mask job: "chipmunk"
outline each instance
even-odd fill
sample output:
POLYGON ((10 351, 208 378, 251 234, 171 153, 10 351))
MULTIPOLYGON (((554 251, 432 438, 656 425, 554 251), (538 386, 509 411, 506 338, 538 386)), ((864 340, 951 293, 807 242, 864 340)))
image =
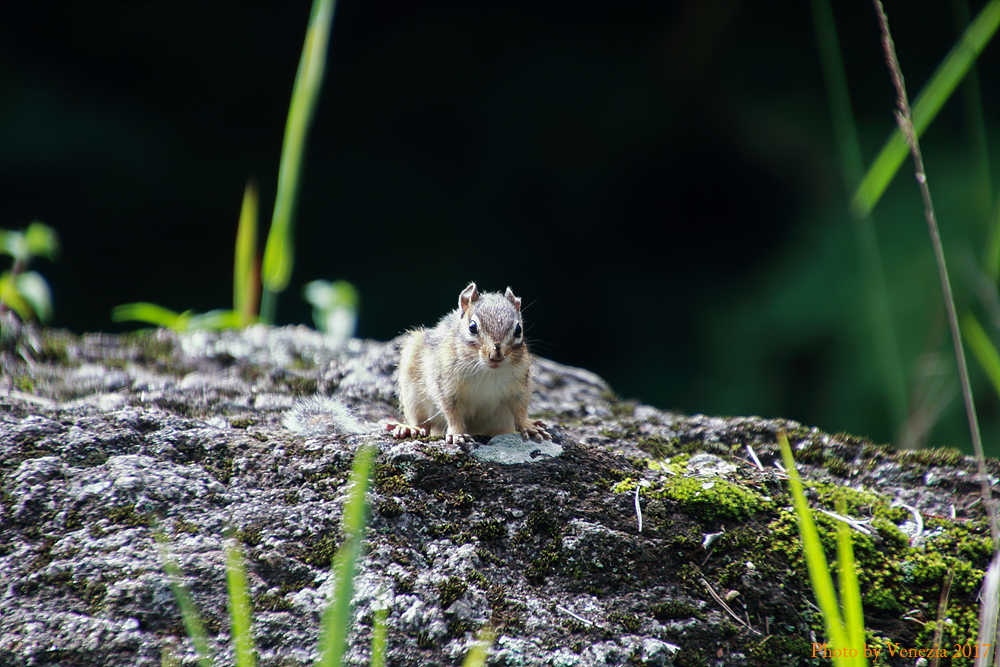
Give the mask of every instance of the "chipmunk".
POLYGON ((508 287, 505 293, 480 293, 474 281, 459 294, 459 307, 443 317, 433 329, 418 328, 408 333, 403 345, 398 375, 398 394, 404 411, 405 423, 389 422, 385 426, 397 438, 444 434, 447 443, 461 445, 474 440, 470 434, 491 436, 519 431, 523 437, 541 441, 547 435, 542 422, 529 420, 528 407, 532 392, 531 358, 524 336, 520 301, 508 287))

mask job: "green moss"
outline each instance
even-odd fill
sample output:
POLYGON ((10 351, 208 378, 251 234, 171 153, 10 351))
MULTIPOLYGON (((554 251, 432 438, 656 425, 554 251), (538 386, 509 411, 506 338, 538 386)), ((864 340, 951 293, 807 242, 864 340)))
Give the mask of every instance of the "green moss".
POLYGON ((261 542, 262 534, 261 526, 257 525, 251 525, 236 531, 235 536, 237 540, 250 547, 258 546, 261 542))
POLYGON ((162 365, 168 365, 173 359, 175 348, 173 338, 157 331, 148 331, 146 332, 133 332, 122 334, 122 342, 134 348, 138 357, 137 361, 148 363, 158 363, 162 365))
MULTIPOLYGON (((927 621, 918 635, 914 645, 920 647, 930 647, 937 646, 944 650, 953 667, 972 667, 975 661, 979 627, 978 606, 970 605, 963 608, 955 608, 950 605, 946 619, 927 621), (939 629, 941 633, 940 642, 935 642, 939 629)), ((947 660, 940 664, 950 664, 947 660)), ((920 657, 914 654, 914 658, 920 657)))
POLYGON ((266 593, 253 597, 252 602, 254 610, 265 611, 291 611, 292 605, 285 595, 269 593, 266 593))
POLYGON ((103 515, 112 523, 129 527, 151 527, 151 518, 146 514, 141 514, 136 511, 134 503, 129 505, 120 506, 105 510, 103 515))
POLYGON ((679 437, 667 438, 656 435, 641 437, 637 440, 636 445, 638 448, 648 453, 655 459, 666 459, 678 453, 681 445, 679 437))
POLYGON ((416 574, 411 573, 404 576, 394 573, 393 578, 395 585, 395 592, 398 594, 409 594, 413 593, 416 580, 416 574))
POLYGON ((59 364, 60 365, 69 365, 70 361, 69 348, 71 344, 76 342, 76 338, 67 332, 63 331, 48 329, 44 329, 42 336, 42 347, 39 361, 59 364))
POLYGON ((383 516, 390 518, 397 517, 403 514, 405 510, 402 504, 394 497, 387 497, 380 500, 377 505, 377 511, 383 516))
POLYGON ((559 562, 562 548, 562 539, 557 537, 547 542, 535 558, 531 560, 525 571, 526 578, 532 583, 539 584, 543 582, 545 577, 553 571, 556 563, 559 562))
POLYGON ((376 462, 374 467, 373 476, 373 485, 378 492, 392 496, 402 496, 408 494, 412 487, 405 477, 405 472, 401 466, 394 464, 388 464, 376 462))
POLYGON ((296 397, 306 396, 310 396, 318 392, 318 383, 316 377, 296 375, 288 375, 284 377, 284 382, 291 394, 296 397))
POLYGON ((182 532, 194 535, 199 534, 199 527, 195 524, 178 519, 174 521, 173 528, 175 533, 178 532, 182 532))
POLYGON ((793 635, 770 635, 757 641, 751 642, 747 652, 752 664, 763 666, 776 665, 786 665, 819 664, 807 662, 808 659, 813 657, 813 645, 807 638, 793 635))
POLYGON ((863 607, 868 613, 875 612, 892 615, 897 615, 905 611, 900 599, 900 595, 884 588, 878 588, 864 594, 862 600, 863 607))
POLYGON ((305 554, 303 560, 309 564, 318 567, 330 567, 333 558, 339 546, 337 536, 333 534, 328 534, 321 537, 312 544, 305 554))
POLYGON ((668 498, 677 502, 683 510, 703 522, 716 523, 721 520, 742 520, 772 505, 754 490, 741 487, 720 478, 684 477, 686 478, 668 478, 664 485, 651 493, 652 497, 668 498))
POLYGON ((462 531, 453 523, 443 522, 445 523, 431 523, 426 528, 426 533, 429 538, 433 539, 437 539, 454 536, 462 531))
POLYGON ((482 590, 487 590, 489 583, 485 576, 478 571, 472 570, 467 574, 466 579, 469 583, 475 585, 482 590))
MULTIPOLYGON (((802 447, 792 447, 793 455, 796 462, 815 465, 824 465, 827 455, 827 446, 820 442, 811 440, 802 447)), ((789 434, 789 443, 794 442, 794 439, 789 434)))
POLYGON ((826 458, 826 469, 832 474, 839 477, 846 478, 850 476, 851 472, 851 466, 840 457, 831 455, 826 458))
POLYGON ((465 619, 456 617, 450 619, 448 623, 448 636, 453 638, 457 637, 461 637, 467 634, 473 633, 480 627, 470 619, 465 619))
POLYGON ((466 593, 468 586, 465 580, 456 576, 451 576, 446 580, 439 583, 437 586, 441 608, 446 608, 466 593))
POLYGON ((252 425, 256 424, 256 420, 251 417, 246 416, 242 417, 233 417, 228 420, 231 427, 241 429, 245 429, 252 425))
POLYGON ((452 494, 448 500, 450 505, 462 511, 467 511, 472 508, 475 501, 475 498, 463 489, 460 489, 453 494, 452 494))
POLYGON ((619 612, 612 612, 608 614, 608 620, 621 626, 625 632, 632 633, 637 633, 642 624, 641 618, 634 614, 630 614, 619 612))
POLYGON ((35 389, 35 383, 33 378, 26 374, 18 374, 13 376, 13 384, 16 389, 24 393, 33 394, 35 389))
POLYGON ((636 407, 638 403, 634 400, 626 400, 622 399, 613 392, 609 390, 605 390, 600 392, 600 397, 605 400, 608 404, 609 409, 614 416, 620 418, 633 416, 636 407))
POLYGON ((664 621, 680 619, 696 618, 702 620, 706 617, 695 605, 689 602, 678 600, 670 600, 663 602, 654 604, 650 609, 650 614, 658 620, 664 621))
POLYGON ((472 531, 480 540, 490 542, 499 540, 506 536, 506 526, 504 522, 498 519, 488 519, 473 524, 472 531))
POLYGON ((898 460, 900 464, 909 463, 930 467, 953 467, 962 462, 965 458, 965 454, 959 449, 947 447, 931 448, 913 451, 903 451, 898 453, 898 460))

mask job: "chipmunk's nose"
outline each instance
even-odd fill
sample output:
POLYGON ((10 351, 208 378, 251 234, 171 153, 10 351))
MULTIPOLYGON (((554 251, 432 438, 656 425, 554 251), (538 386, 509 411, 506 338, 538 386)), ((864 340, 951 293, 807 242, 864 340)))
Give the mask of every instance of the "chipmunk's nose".
POLYGON ((494 343, 494 349, 489 353, 489 358, 491 362, 499 363, 504 360, 504 356, 501 350, 501 343, 494 343))

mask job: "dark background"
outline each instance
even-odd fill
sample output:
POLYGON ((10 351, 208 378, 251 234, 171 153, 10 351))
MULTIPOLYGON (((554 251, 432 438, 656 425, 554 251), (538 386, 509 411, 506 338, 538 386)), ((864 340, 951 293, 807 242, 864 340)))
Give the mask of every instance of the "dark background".
MULTIPOLYGON (((341 2, 337 5, 323 91, 309 139, 296 226, 297 258, 291 286, 280 298, 277 323, 313 323, 300 286, 313 279, 348 279, 361 291, 360 336, 384 339, 443 316, 471 278, 488 291, 510 287, 525 300, 529 336, 544 356, 597 371, 623 396, 691 413, 779 416, 890 442, 898 433, 874 349, 858 249, 851 229, 809 4, 792 2, 341 2)), ((36 262, 54 290, 55 324, 78 332, 135 328, 110 322, 114 305, 148 300, 178 311, 231 307, 234 238, 245 181, 253 177, 260 187, 262 226, 270 220, 287 109, 311 5, 300 2, 5 3, 0 22, 0 227, 20 228, 37 218, 60 232, 64 250, 58 263, 36 262)), ((927 443, 970 448, 921 200, 908 161, 874 213, 903 371, 912 405, 948 398, 927 443)), ((961 94, 956 93, 921 141, 960 311, 972 308, 984 325, 989 317, 970 287, 977 283, 997 179, 986 186, 973 151, 961 94)), ((869 165, 893 127, 893 95, 871 3, 849 2, 833 6, 864 157, 869 165)), ((914 98, 957 38, 953 3, 906 0, 886 4, 907 86, 914 98)), ((995 37, 977 64, 992 168, 998 169, 1000 52, 995 37)), ((1000 404, 970 356, 985 443, 1000 455, 1000 404)), ((986 3, 970 2, 973 17, 986 3)))

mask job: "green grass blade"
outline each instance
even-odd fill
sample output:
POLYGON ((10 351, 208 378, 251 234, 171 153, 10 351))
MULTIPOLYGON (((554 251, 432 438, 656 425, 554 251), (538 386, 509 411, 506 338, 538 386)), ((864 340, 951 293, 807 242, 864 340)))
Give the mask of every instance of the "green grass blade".
POLYGON ((265 250, 262 269, 262 281, 265 289, 267 310, 262 303, 262 320, 272 324, 275 295, 287 288, 294 261, 294 247, 292 234, 294 207, 300 175, 306 135, 315 109, 324 72, 328 40, 334 12, 334 0, 314 0, 304 47, 295 83, 285 132, 274 211, 265 250))
POLYGON ((861 180, 863 173, 863 161, 855 123, 853 116, 852 107, 830 0, 811 0, 810 5, 812 11, 817 38, 817 42, 830 106, 834 132, 845 184, 849 190, 853 190, 861 180))
MULTIPOLYGON (((886 399, 891 408, 896 429, 901 427, 907 419, 907 404, 905 383, 889 301, 881 256, 875 231, 875 222, 872 216, 860 217, 851 216, 855 239, 862 262, 868 318, 872 328, 875 358, 881 372, 877 375, 882 379, 886 399)), ((863 175, 863 163, 859 141, 830 0, 810 0, 819 51, 830 106, 834 132, 847 197, 856 188, 863 175)))
MULTIPOLYGON (((928 83, 916 98, 912 113, 915 132, 918 139, 961 81, 983 49, 1000 26, 1000 0, 990 0, 942 62, 928 83)), ((859 217, 867 216, 877 203, 904 160, 909 150, 901 130, 897 127, 885 144, 855 193, 851 205, 852 212, 859 217)))
POLYGON ((239 328, 240 324, 240 318, 238 313, 230 310, 213 310, 203 314, 191 314, 186 325, 186 330, 218 330, 239 328))
POLYGON ((987 237, 984 265, 984 270, 987 276, 991 276, 996 281, 1000 280, 1000 197, 998 197, 995 203, 992 218, 987 237))
POLYGON ((490 653, 491 648, 496 636, 496 631, 492 626, 486 625, 478 632, 476 643, 467 655, 462 667, 482 667, 485 663, 490 653))
MULTIPOLYGON (((860 667, 868 664, 864 654, 865 634, 863 610, 855 560, 853 555, 851 530, 845 522, 838 520, 838 562, 840 595, 843 608, 846 633, 849 647, 857 650, 857 656, 849 656, 849 662, 860 667)), ((846 503, 841 499, 837 504, 837 512, 842 515, 846 515, 846 503)))
POLYGON ((977 657, 974 667, 987 667, 995 662, 990 658, 997 653, 997 645, 1000 638, 1000 551, 995 551, 991 563, 988 568, 982 584, 980 619, 980 625, 977 643, 979 647, 989 647, 984 653, 977 657))
POLYGON ((366 497, 371 467, 376 447, 366 444, 360 448, 356 454, 350 477, 351 490, 344 505, 342 528, 346 538, 334 557, 333 570, 335 581, 334 598, 324 611, 319 645, 320 657, 317 663, 318 667, 338 667, 344 652, 347 633, 352 614, 351 603, 353 592, 353 583, 356 573, 366 519, 366 497))
POLYGON ((168 575, 169 584, 180 609, 186 631, 193 643, 198 656, 198 664, 202 667, 214 667, 206 632, 196 608, 187 590, 183 585, 183 573, 169 552, 166 536, 161 531, 155 531, 154 535, 162 563, 168 575))
POLYGON ((249 599, 244 563, 239 546, 235 540, 231 540, 226 548, 227 568, 227 580, 229 596, 229 614, 232 621, 232 638, 236 661, 236 667, 254 667, 255 663, 254 643, 252 631, 252 606, 249 599))
POLYGON ((961 328, 963 337, 984 370, 987 376, 1000 397, 1000 354, 989 338, 987 334, 978 321, 971 313, 967 313, 962 319, 961 328))
MULTIPOLYGON (((961 91, 970 152, 974 157, 973 162, 976 166, 970 189, 976 205, 974 210, 977 217, 984 219, 989 218, 993 203, 991 170, 986 125, 978 74, 974 65, 963 80, 961 91)), ((968 0, 952 0, 952 7, 957 36, 961 34, 970 25, 970 12, 968 0)))
POLYGON ((241 209, 237 236, 234 269, 234 284, 233 309, 239 316, 239 327, 244 328, 253 322, 258 280, 254 275, 257 248, 258 202, 257 190, 253 183, 247 183, 241 209))
POLYGON ((186 314, 180 314, 158 305, 146 302, 137 302, 117 306, 112 310, 111 317, 113 322, 136 321, 183 331, 187 318, 186 314))
POLYGON ((370 667, 384 667, 385 663, 385 656, 387 649, 387 626, 386 621, 388 613, 388 608, 383 607, 375 611, 372 644, 372 654, 370 667))
POLYGON ((786 435, 782 432, 778 436, 778 441, 781 448, 784 465, 789 478, 789 487, 794 500, 795 510, 798 517, 800 533, 803 541, 803 549, 812 589, 824 619, 828 639, 832 644, 831 648, 840 648, 849 646, 840 613, 833 583, 818 533, 809 508, 786 435))

